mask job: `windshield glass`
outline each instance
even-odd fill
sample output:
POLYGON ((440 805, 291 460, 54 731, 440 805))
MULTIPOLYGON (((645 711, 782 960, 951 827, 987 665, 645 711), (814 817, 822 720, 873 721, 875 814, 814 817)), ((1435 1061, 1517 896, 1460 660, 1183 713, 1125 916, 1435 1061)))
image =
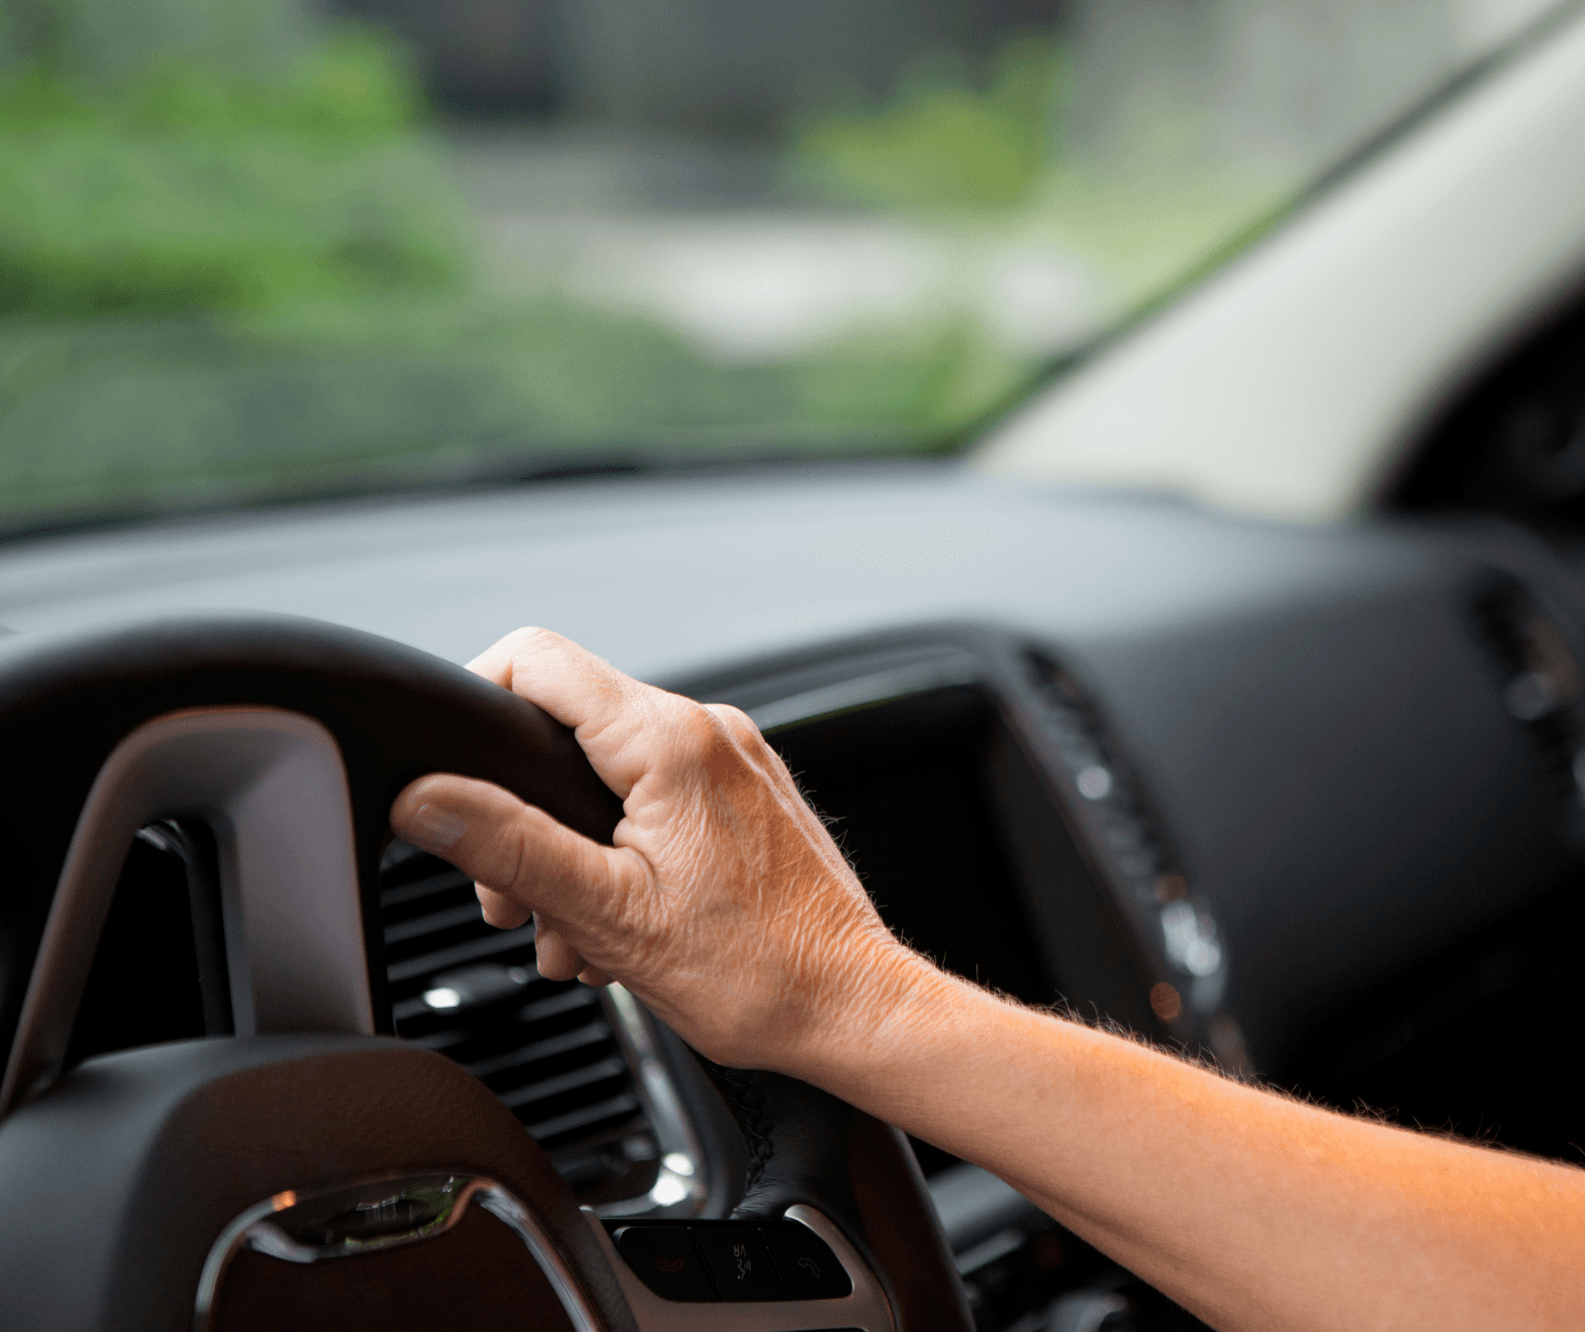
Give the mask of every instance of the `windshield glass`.
POLYGON ((1044 368, 1237 247, 1326 168, 1550 6, 1534 0, 812 0, 334 0, 8 0, 0 10, 0 525, 16 528, 102 515, 676 460, 931 451, 1014 395, 1044 368))

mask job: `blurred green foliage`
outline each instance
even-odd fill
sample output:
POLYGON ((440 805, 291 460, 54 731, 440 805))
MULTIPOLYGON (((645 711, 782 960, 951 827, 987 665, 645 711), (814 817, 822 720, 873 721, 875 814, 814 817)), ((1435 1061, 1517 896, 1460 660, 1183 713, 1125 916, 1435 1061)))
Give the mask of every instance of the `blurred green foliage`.
MULTIPOLYGON (((412 132, 423 110, 417 86, 390 40, 370 30, 341 31, 262 61, 201 61, 192 50, 152 56, 140 68, 66 57, 87 42, 68 40, 74 14, 103 14, 107 5, 35 4, 58 21, 34 23, 31 44, 17 41, 15 14, 0 86, 0 314, 61 315, 101 312, 220 311, 271 304, 301 293, 356 295, 397 286, 434 286, 456 279, 465 269, 459 210, 424 141, 412 132)), ((205 12, 227 12, 218 1, 205 12)))
POLYGON ((257 80, 273 78, 312 43, 313 32, 305 11, 290 0, 136 0, 136 4, 94 0, 9 0, 0 10, 0 70, 9 73, 42 66, 71 81, 103 90, 123 85, 164 61, 185 62, 231 76, 257 80))
POLYGON ((1066 250, 1092 264, 1119 315, 1190 275, 1231 236, 1244 233, 1291 191, 1293 182, 1218 157, 1193 113, 1147 88, 1139 90, 1112 156, 1087 160, 1073 153, 1066 124, 1074 71, 1069 50, 1048 36, 1029 36, 1007 44, 982 77, 944 60, 925 63, 882 106, 813 114, 796 122, 789 137, 790 168, 851 203, 929 215, 939 223, 1060 242, 1066 250))
POLYGON ((422 482, 576 462, 579 457, 697 456, 710 450, 816 454, 916 450, 939 425, 984 402, 983 369, 1000 374, 1001 359, 976 326, 962 322, 850 337, 802 357, 751 365, 714 364, 678 333, 651 319, 607 313, 555 298, 492 306, 461 294, 447 301, 411 295, 351 306, 284 307, 238 328, 185 320, 56 321, 0 329, 0 517, 85 512, 422 482))
POLYGON ((862 204, 959 210, 1006 210, 1027 202, 1043 172, 1049 170, 1068 67, 1064 51, 1047 37, 1028 36, 1003 47, 981 87, 948 60, 926 62, 904 80, 896 95, 884 107, 820 114, 802 119, 792 130, 793 159, 813 167, 832 190, 862 204))

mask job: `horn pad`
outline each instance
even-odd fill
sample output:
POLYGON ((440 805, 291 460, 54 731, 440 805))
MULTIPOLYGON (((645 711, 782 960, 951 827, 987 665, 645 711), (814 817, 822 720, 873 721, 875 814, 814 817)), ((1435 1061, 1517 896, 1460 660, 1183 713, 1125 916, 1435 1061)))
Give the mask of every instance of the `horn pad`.
MULTIPOLYGON (((0 1284, 16 1326, 160 1332, 193 1324, 195 1292, 214 1242, 237 1216, 276 1194, 311 1194, 366 1179, 428 1171, 481 1176, 496 1182, 530 1210, 543 1252, 501 1267, 485 1258, 513 1252, 513 1235, 477 1209, 446 1234, 418 1245, 318 1264, 325 1278, 317 1283, 304 1276, 315 1269, 252 1254, 241 1254, 215 1300, 214 1332, 251 1326, 272 1306, 283 1313, 313 1302, 327 1312, 350 1297, 379 1295, 371 1264, 386 1262, 393 1273, 418 1263, 426 1272, 448 1255, 484 1281, 472 1295, 480 1315, 514 1299, 543 1328, 633 1332, 631 1315, 589 1227, 551 1164, 513 1116, 484 1086, 438 1054, 379 1037, 281 1036, 180 1042, 91 1059, 8 1118, 0 1134, 0 1284)), ((446 1326, 473 1326, 455 1306, 446 1326)), ((296 1327, 347 1326, 331 1320, 296 1327)))

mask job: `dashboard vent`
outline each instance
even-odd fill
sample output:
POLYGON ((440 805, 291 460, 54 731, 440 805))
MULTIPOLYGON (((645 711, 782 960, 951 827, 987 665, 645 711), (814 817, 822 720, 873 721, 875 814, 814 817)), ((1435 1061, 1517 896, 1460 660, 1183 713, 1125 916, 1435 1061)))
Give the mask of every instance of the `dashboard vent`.
POLYGON ((1069 775, 1089 822, 1096 828, 1107 859, 1137 905, 1168 904, 1184 896, 1185 881, 1135 779, 1109 736, 1097 711, 1074 678, 1043 653, 1034 652, 1027 657, 1037 694, 1041 730, 1069 775))
POLYGON ((1195 893, 1138 780, 1084 688, 1052 658, 1039 650, 1027 653, 1026 664, 1035 695, 1039 728, 1069 780, 1072 801, 1087 826, 1098 857, 1108 864, 1125 906, 1143 931, 1159 961, 1159 980, 1150 988, 1149 1003, 1156 1016, 1181 1035, 1197 1030, 1225 1069, 1238 1077, 1252 1072, 1242 1031, 1236 1019, 1221 1008, 1227 980, 1226 947, 1207 900, 1195 893))
POLYGON ((1505 576, 1495 578, 1475 596, 1474 611, 1481 636, 1496 667, 1503 706, 1530 737, 1565 816, 1566 829, 1575 839, 1585 839, 1585 676, 1559 624, 1520 583, 1505 576))
POLYGON ((596 988, 541 978, 534 967, 533 924, 503 932, 483 922, 471 880, 452 866, 398 842, 387 853, 381 876, 381 905, 388 984, 397 1035, 451 1058, 488 1085, 547 1152, 582 1202, 598 1203, 643 1196, 654 1183, 659 1150, 635 1087, 630 1065, 596 988))

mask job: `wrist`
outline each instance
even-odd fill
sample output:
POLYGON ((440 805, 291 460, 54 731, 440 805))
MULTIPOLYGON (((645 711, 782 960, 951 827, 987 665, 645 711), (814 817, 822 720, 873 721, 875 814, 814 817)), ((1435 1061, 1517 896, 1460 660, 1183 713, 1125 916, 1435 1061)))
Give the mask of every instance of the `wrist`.
POLYGON ((786 1049, 781 1071, 819 1086, 849 1101, 869 1108, 877 1089, 893 1078, 906 1076, 908 1064, 924 1053, 930 1029, 950 1021, 974 989, 941 969, 888 934, 868 948, 854 951, 849 955, 846 979, 828 990, 817 1019, 809 1024, 804 1039, 786 1049))

